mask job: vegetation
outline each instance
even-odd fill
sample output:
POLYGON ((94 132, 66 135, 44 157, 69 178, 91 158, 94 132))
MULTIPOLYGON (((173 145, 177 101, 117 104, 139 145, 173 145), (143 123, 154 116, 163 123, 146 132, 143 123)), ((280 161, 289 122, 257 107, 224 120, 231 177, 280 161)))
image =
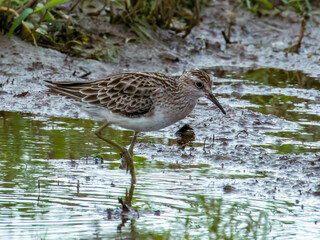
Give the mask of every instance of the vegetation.
POLYGON ((292 9, 293 10, 305 18, 313 16, 312 15, 312 9, 311 4, 309 0, 242 0, 242 1, 246 6, 249 10, 260 15, 264 15, 273 13, 276 14, 288 9, 292 9))
MULTIPOLYGON (((199 21, 200 9, 200 1, 178 0, 174 1, 168 0, 154 0, 150 1, 140 0, 119 0, 89 1, 79 0, 75 1, 65 0, 52 0, 48 1, 42 0, 0 0, 0 9, 1 13, 0 22, 0 27, 4 33, 11 35, 15 33, 28 40, 32 40, 35 45, 42 45, 54 48, 61 51, 90 58, 100 59, 106 57, 110 60, 117 52, 116 43, 112 42, 108 37, 109 33, 107 31, 100 36, 96 36, 96 33, 82 27, 81 18, 91 17, 92 18, 99 16, 111 24, 117 24, 121 23, 126 25, 142 39, 156 39, 150 29, 157 27, 174 30, 176 32, 183 32, 185 36, 189 34, 191 30, 199 21), (105 53, 101 49, 107 49, 105 53), (99 45, 98 49, 94 46, 99 45)), ((129 41, 133 39, 125 39, 125 41, 129 41)))
MULTIPOLYGON (((306 22, 307 20, 312 19, 313 14, 312 11, 311 1, 316 1, 312 0, 241 0, 244 5, 252 12, 259 16, 272 15, 277 15, 284 11, 289 9, 295 11, 297 15, 301 17, 301 26, 299 32, 299 37, 298 41, 294 44, 283 50, 288 54, 289 52, 299 53, 303 37, 305 32, 306 22)), ((226 43, 230 43, 230 29, 233 23, 229 23, 229 29, 227 35, 224 31, 223 33, 226 43)))
MULTIPOLYGON (((183 36, 187 36, 193 27, 199 23, 201 9, 209 3, 218 0, 199 0, 195 1, 185 0, 85 0, 0 0, 0 30, 9 35, 16 34, 27 40, 32 41, 34 45, 40 45, 53 48, 66 53, 82 57, 102 60, 111 59, 118 53, 119 44, 135 40, 136 37, 122 35, 118 32, 110 31, 105 24, 121 24, 134 33, 141 39, 156 41, 156 28, 169 29, 183 36), (98 26, 91 28, 88 23, 98 19, 103 23, 97 31, 98 26)), ((311 0, 240 0, 241 5, 258 15, 277 14, 287 9, 291 9, 297 12, 305 21, 312 17, 311 0)), ((287 52, 296 51, 300 46, 304 31, 305 22, 301 22, 301 39, 296 45, 286 49, 287 52)), ((225 34, 226 42, 230 44, 230 25, 229 32, 225 34)))
MULTIPOLYGON (((240 239, 266 239, 270 230, 270 221, 267 212, 262 210, 256 209, 252 212, 247 210, 251 207, 249 203, 244 202, 244 203, 235 202, 226 204, 223 199, 219 198, 218 199, 212 198, 206 198, 203 196, 198 196, 199 207, 204 213, 206 217, 205 221, 208 228, 210 239, 223 239, 227 240, 240 239)), ((188 220, 185 226, 188 226, 188 220)))

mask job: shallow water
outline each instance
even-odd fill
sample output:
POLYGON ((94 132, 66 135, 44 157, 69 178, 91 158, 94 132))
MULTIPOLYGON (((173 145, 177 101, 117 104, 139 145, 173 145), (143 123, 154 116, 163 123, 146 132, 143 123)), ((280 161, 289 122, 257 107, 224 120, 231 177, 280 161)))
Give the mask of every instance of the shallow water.
MULTIPOLYGON (((214 139, 202 140, 208 130, 197 123, 197 118, 192 121, 195 138, 184 147, 181 137, 175 135, 176 126, 157 132, 141 134, 135 152, 135 164, 137 175, 137 185, 130 197, 130 176, 118 168, 120 156, 115 150, 96 138, 93 132, 100 124, 88 120, 54 117, 17 112, 1 111, 0 117, 0 235, 7 239, 205 239, 302 239, 317 239, 320 235, 320 201, 319 162, 320 140, 319 79, 310 77, 300 72, 290 72, 274 69, 260 69, 256 70, 209 68, 217 76, 215 92, 232 117, 227 118, 217 114, 217 125, 214 139), (117 198, 127 199, 131 197, 133 210, 129 213, 123 213, 117 198), (224 128, 235 124, 245 127, 236 132, 224 128), (244 120, 236 114, 247 116, 244 120)), ((132 132, 109 127, 106 134, 125 146, 130 143, 132 132)), ((197 114, 208 106, 202 103, 193 114, 197 114)))
POLYGON ((228 85, 227 92, 222 88, 218 89, 227 97, 231 95, 235 99, 247 101, 249 103, 247 108, 265 114, 271 114, 275 116, 298 124, 297 129, 289 129, 286 131, 269 132, 265 134, 279 137, 281 142, 280 146, 272 144, 260 145, 263 147, 272 149, 277 153, 283 153, 320 152, 320 78, 311 77, 300 71, 287 71, 280 69, 275 69, 265 68, 256 70, 236 69, 232 69, 216 71, 215 75, 219 77, 219 84, 228 85), (232 86, 230 91, 229 85, 232 86))

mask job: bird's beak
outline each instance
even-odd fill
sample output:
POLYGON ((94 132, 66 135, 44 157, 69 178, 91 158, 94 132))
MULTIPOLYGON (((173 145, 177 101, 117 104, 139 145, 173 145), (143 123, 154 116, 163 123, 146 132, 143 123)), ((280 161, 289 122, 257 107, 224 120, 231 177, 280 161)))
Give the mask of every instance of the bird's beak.
POLYGON ((211 100, 223 113, 224 114, 226 114, 225 110, 223 108, 216 98, 214 96, 212 93, 208 93, 210 94, 207 94, 207 98, 211 100))

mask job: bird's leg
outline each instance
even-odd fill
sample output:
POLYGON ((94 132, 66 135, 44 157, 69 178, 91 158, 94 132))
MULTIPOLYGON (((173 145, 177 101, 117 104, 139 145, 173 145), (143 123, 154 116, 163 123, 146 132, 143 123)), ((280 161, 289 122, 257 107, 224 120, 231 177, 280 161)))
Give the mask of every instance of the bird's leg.
POLYGON ((134 135, 128 151, 125 148, 125 151, 122 151, 122 155, 123 157, 120 166, 121 170, 122 169, 126 168, 127 171, 131 170, 130 171, 132 178, 132 184, 135 184, 136 181, 135 172, 133 158, 133 149, 135 144, 137 140, 137 138, 138 132, 134 132, 134 135), (130 157, 127 156, 129 155, 130 157))
POLYGON ((137 136, 139 132, 136 132, 135 130, 134 135, 132 141, 129 148, 129 153, 132 157, 133 155, 133 150, 134 146, 137 141, 137 136))
MULTIPOLYGON (((135 131, 134 134, 132 141, 130 145, 129 150, 128 152, 130 156, 133 156, 127 160, 129 160, 129 164, 128 164, 130 169, 131 177, 132 177, 131 180, 131 185, 134 185, 136 183, 136 179, 134 166, 133 155, 133 150, 134 146, 137 141, 137 138, 138 132, 135 131)), ((128 172, 128 169, 127 170, 128 172)))
MULTIPOLYGON (((128 172, 131 162, 131 160, 127 158, 123 158, 123 161, 121 161, 120 168, 122 169, 126 169, 128 172)), ((138 132, 134 132, 134 135, 131 143, 129 149, 128 154, 129 152, 130 156, 132 156, 133 159, 133 149, 137 139, 137 136, 138 132)), ((123 150, 122 154, 125 155, 124 151, 123 150)), ((132 163, 133 165, 133 160, 132 163)))
POLYGON ((121 163, 120 168, 124 169, 125 168, 127 168, 127 171, 130 170, 131 178, 131 184, 135 184, 136 183, 136 179, 135 170, 134 168, 132 154, 130 154, 126 148, 111 140, 103 136, 102 133, 103 129, 104 129, 111 124, 107 122, 108 123, 105 123, 101 126, 95 131, 95 135, 102 140, 106 142, 112 146, 120 150, 121 152, 121 156, 124 160, 127 165, 129 165, 130 166, 125 166, 123 167, 123 163, 121 163))
POLYGON ((135 184, 131 184, 129 191, 129 193, 127 188, 126 190, 125 201, 126 205, 127 203, 129 207, 132 207, 132 202, 135 186, 135 184))
POLYGON ((102 133, 103 129, 105 129, 108 125, 109 127, 110 123, 104 123, 103 125, 98 128, 95 132, 95 135, 102 140, 113 146, 121 151, 123 151, 123 147, 117 143, 103 136, 102 133))
POLYGON ((134 166, 133 158, 131 154, 129 153, 127 149, 123 147, 121 151, 121 162, 119 168, 122 169, 126 169, 128 173, 128 171, 130 171, 131 177, 131 184, 136 184, 136 178, 134 166))

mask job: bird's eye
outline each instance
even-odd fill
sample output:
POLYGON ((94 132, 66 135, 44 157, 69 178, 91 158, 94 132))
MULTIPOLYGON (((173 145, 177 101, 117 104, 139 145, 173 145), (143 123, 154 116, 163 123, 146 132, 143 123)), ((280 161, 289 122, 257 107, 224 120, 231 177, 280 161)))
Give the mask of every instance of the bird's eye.
POLYGON ((203 83, 199 81, 197 82, 195 82, 195 86, 200 89, 203 88, 203 83))

